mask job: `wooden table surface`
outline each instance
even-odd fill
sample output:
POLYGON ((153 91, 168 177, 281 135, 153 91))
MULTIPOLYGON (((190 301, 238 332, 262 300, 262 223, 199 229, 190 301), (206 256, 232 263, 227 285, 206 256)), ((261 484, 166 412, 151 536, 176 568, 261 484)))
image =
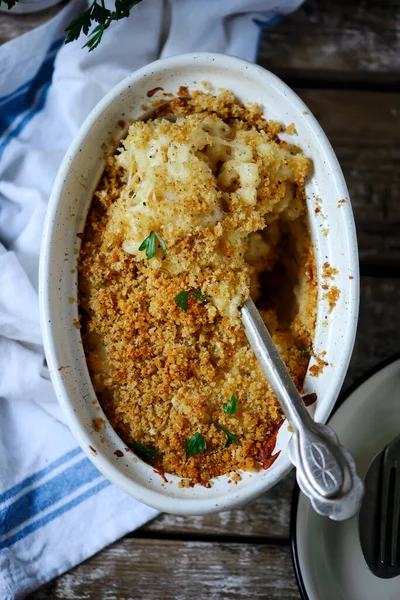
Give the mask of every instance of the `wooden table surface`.
MULTIPOLYGON (((358 231, 361 272, 361 302, 359 326, 355 349, 344 388, 376 363, 400 350, 400 5, 400 0, 308 0, 300 10, 263 35, 258 61, 293 86, 316 116, 331 141, 340 161, 350 190, 358 231)), ((243 509, 204 517, 185 518, 163 515, 122 539, 30 596, 30 600, 57 600, 203 599, 260 598, 271 600, 298 600, 299 596, 291 561, 289 537, 289 512, 294 479, 293 474, 243 509)), ((8 40, 40 23, 56 12, 58 8, 31 16, 0 16, 0 43, 8 40)))

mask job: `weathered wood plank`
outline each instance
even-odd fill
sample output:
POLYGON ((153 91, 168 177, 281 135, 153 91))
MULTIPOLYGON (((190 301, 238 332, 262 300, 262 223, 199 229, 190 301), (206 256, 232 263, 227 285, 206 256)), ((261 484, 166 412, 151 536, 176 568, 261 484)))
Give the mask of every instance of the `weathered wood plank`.
POLYGON ((213 515, 198 517, 180 517, 163 514, 142 528, 146 532, 157 532, 168 537, 168 533, 177 533, 191 535, 216 535, 227 538, 242 536, 247 536, 265 538, 288 539, 289 535, 290 503, 295 480, 293 471, 272 489, 242 508, 213 515))
POLYGON ((28 600, 146 600, 150 599, 183 600, 191 598, 213 600, 225 600, 248 597, 252 599, 285 600, 298 600, 299 596, 292 568, 289 547, 258 544, 240 544, 189 542, 125 538, 100 553, 30 596, 28 600))
POLYGON ((400 315, 399 311, 400 301, 400 278, 382 278, 364 277, 361 281, 361 297, 359 323, 356 341, 353 356, 345 383, 344 389, 353 383, 360 376, 383 360, 400 351, 400 315))
POLYGON ((340 162, 348 185, 357 224, 359 242, 360 258, 362 262, 378 258, 381 262, 397 260, 400 266, 400 94, 358 91, 299 89, 296 90, 319 121, 332 144, 340 162))
POLYGON ((400 2, 396 0, 375 0, 351 2, 347 0, 307 0, 297 12, 287 17, 280 23, 264 32, 258 55, 258 62, 284 78, 290 79, 292 82, 301 80, 346 83, 353 86, 355 83, 400 84, 400 2))
MULTIPOLYGON (((281 23, 264 31, 257 61, 279 75, 292 81, 345 82, 349 85, 360 82, 395 85, 400 83, 400 0, 376 0, 352 2, 345 0, 309 0, 295 13, 286 17, 281 23)), ((31 15, 21 15, 1 14, 0 23, 0 43, 7 41, 44 22, 59 11, 59 6, 31 15)))

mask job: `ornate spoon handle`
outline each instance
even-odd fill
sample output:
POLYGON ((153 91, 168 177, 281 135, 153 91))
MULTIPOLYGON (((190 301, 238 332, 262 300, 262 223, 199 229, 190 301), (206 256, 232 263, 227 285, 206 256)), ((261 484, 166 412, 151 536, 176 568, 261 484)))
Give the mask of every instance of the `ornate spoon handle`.
POLYGON ((252 300, 248 299, 241 311, 243 325, 250 344, 270 384, 282 407, 293 431, 293 435, 289 445, 289 457, 297 469, 297 481, 304 494, 309 497, 316 511, 336 520, 342 520, 353 516, 359 509, 363 493, 363 484, 356 472, 355 463, 349 452, 340 444, 336 435, 330 427, 314 422, 305 407, 304 403, 291 378, 268 331, 263 322, 252 300))

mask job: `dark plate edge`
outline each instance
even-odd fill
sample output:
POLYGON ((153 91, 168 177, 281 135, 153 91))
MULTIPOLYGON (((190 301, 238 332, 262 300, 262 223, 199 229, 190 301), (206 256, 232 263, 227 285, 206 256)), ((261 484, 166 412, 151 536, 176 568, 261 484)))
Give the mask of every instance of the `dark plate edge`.
MULTIPOLYGON (((302 600, 310 600, 306 590, 301 571, 299 561, 297 542, 296 526, 297 522, 297 512, 300 490, 296 482, 293 490, 290 513, 290 529, 289 533, 292 563, 295 576, 302 600)), ((338 399, 331 414, 331 417, 336 411, 357 389, 371 377, 384 368, 400 359, 400 352, 397 353, 382 361, 375 366, 369 369, 344 391, 340 394, 338 399)))

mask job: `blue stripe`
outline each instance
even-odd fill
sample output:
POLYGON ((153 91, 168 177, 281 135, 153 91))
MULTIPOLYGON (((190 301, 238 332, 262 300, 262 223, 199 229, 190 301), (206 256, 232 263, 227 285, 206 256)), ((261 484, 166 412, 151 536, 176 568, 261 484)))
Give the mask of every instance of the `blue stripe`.
POLYGON ((31 79, 23 84, 18 88, 9 94, 0 98, 0 105, 1 105, 8 100, 18 95, 22 92, 27 88, 29 87, 33 80, 34 79, 31 79))
MULTIPOLYGON (((41 88, 35 87, 22 89, 18 94, 14 94, 11 98, 3 101, 0 105, 1 112, 0 117, 0 136, 3 136, 6 131, 12 124, 18 115, 29 110, 35 101, 38 93, 41 88)), ((43 82, 41 86, 45 85, 43 82)))
POLYGON ((0 137, 11 127, 17 116, 24 112, 29 111, 18 125, 8 134, 0 145, 0 159, 4 150, 13 138, 17 137, 35 115, 43 108, 54 70, 54 64, 57 51, 63 42, 63 40, 58 40, 51 45, 49 52, 53 55, 48 55, 36 75, 31 81, 27 88, 25 84, 19 88, 10 96, 6 96, 2 100, 0 119, 0 137))
POLYGON ((262 21, 255 18, 253 21, 259 28, 259 32, 254 60, 254 62, 257 62, 259 48, 264 30, 277 24, 283 20, 284 16, 280 14, 276 14, 266 21, 262 21))
POLYGON ((17 137, 37 113, 41 111, 44 106, 47 95, 50 85, 48 82, 40 91, 39 102, 36 107, 29 112, 27 114, 21 121, 16 128, 12 130, 0 145, 0 160, 5 149, 11 141, 17 137))
POLYGON ((54 504, 60 501, 84 485, 101 476, 100 472, 95 468, 86 456, 85 458, 66 469, 44 484, 31 490, 0 511, 0 535, 3 536, 26 521, 34 517, 54 504))
MULTIPOLYGON (((40 68, 38 72, 33 78, 22 84, 12 92, 7 95, 0 98, 0 104, 12 97, 17 95, 27 87, 29 87, 36 79, 39 76, 40 68)), ((63 43, 64 39, 63 38, 57 40, 51 44, 50 48, 47 51, 44 61, 48 60, 48 56, 59 49, 63 43)), ((50 59, 54 61, 55 56, 50 59)), ((42 65, 41 69, 44 66, 42 65)))
MULTIPOLYGON (((18 114, 27 110, 31 107, 36 98, 37 93, 43 86, 51 81, 52 76, 54 69, 54 64, 56 55, 53 48, 50 55, 47 55, 36 75, 31 81, 24 84, 10 95, 0 99, 2 108, 0 118, 0 136, 7 129, 18 114)), ((58 46, 62 45, 59 40, 58 46)))
POLYGON ((78 447, 70 451, 51 463, 46 467, 38 471, 20 482, 2 494, 0 496, 0 504, 13 497, 19 493, 20 491, 34 483, 35 483, 53 470, 76 456, 81 453, 83 454, 79 446, 78 447))
MULTIPOLYGON (((105 480, 66 504, 63 506, 21 530, 2 543, 0 543, 0 550, 9 547, 42 527, 65 513, 66 512, 77 506, 87 499, 91 497, 110 485, 112 484, 109 481, 105 480)), ((68 544, 68 539, 64 537, 60 541, 61 544, 68 544)))

